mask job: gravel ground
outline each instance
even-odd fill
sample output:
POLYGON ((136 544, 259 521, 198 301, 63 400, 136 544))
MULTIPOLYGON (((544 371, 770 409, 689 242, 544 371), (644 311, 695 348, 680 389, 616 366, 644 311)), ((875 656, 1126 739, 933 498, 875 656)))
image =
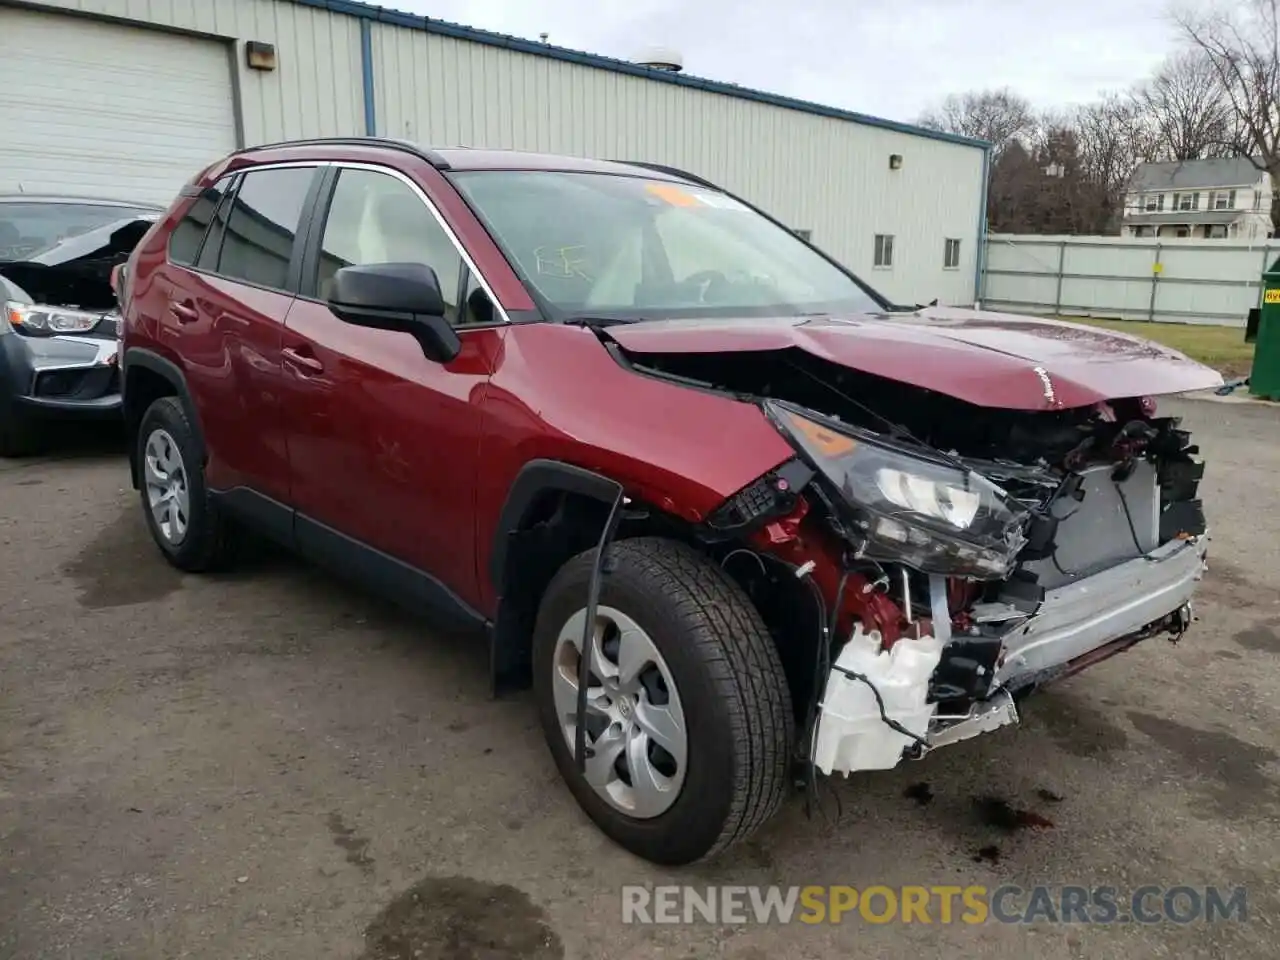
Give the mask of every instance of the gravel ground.
POLYGON ((758 838, 713 864, 671 872, 637 861, 609 844, 581 815, 553 770, 528 697, 488 700, 484 651, 474 642, 433 636, 424 626, 288 558, 263 557, 229 578, 183 577, 165 565, 148 539, 118 448, 70 436, 61 457, 0 464, 0 958, 196 958, 502 960, 673 958, 680 960, 931 956, 1071 958, 1274 957, 1280 874, 1280 548, 1280 517, 1272 498, 1280 462, 1280 414, 1264 406, 1182 402, 1178 407, 1198 434, 1211 466, 1203 488, 1216 531, 1197 624, 1178 647, 1159 639, 1070 680, 1028 705, 1021 727, 958 745, 895 771, 827 783, 823 812, 809 819, 799 798, 758 838), (808 927, 621 924, 620 887, 626 883, 913 884, 1247 885, 1247 923, 985 926, 862 923, 808 927))

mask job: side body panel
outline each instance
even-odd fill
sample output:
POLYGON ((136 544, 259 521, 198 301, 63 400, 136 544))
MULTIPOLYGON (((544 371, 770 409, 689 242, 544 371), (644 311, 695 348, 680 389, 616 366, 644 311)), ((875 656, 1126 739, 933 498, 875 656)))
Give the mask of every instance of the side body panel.
POLYGON ((733 493, 793 456, 794 451, 755 405, 638 375, 617 364, 592 330, 557 324, 517 324, 510 328, 482 403, 484 432, 477 478, 476 536, 484 609, 492 611, 497 592, 489 574, 489 562, 505 501, 523 465, 534 459, 562 461, 622 482, 628 495, 690 522, 698 522, 733 493))

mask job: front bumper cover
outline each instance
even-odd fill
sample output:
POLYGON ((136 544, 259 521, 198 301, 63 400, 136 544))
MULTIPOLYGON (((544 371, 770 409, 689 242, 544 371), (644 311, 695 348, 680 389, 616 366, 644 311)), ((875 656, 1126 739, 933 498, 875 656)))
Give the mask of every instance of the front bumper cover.
POLYGON ((122 405, 118 367, 119 340, 107 337, 62 335, 49 337, 25 336, 15 332, 5 332, 0 337, 0 383, 18 408, 34 415, 69 416, 111 416, 119 413, 122 405))

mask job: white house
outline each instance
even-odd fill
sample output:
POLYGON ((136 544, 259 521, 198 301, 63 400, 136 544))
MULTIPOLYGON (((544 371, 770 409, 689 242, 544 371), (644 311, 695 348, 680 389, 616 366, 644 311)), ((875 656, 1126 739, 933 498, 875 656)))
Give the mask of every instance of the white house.
POLYGON ((1127 237, 1192 238, 1261 240, 1271 236, 1272 226, 1270 213, 1273 188, 1268 174, 1247 157, 1165 162, 1139 164, 1130 180, 1124 210, 1122 234, 1127 237))
POLYGON ((965 304, 975 300, 982 247, 989 145, 979 141, 699 77, 666 59, 620 60, 467 27, 352 0, 21 0, 0 0, 0 131, 0 191, 55 191, 167 202, 201 166, 238 147, 291 138, 367 134, 407 138, 426 145, 506 148, 668 164, 705 177, 751 201, 853 269, 895 302, 965 304))

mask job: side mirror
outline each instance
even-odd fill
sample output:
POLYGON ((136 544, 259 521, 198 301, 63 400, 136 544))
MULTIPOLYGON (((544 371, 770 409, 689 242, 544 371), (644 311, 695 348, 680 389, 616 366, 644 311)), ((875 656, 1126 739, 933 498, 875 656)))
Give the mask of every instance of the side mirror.
POLYGON ((442 363, 451 362, 461 352, 461 342, 456 331, 444 317, 446 306, 436 272, 428 265, 417 263, 382 263, 341 268, 334 275, 328 301, 329 308, 339 319, 357 326, 408 333, 416 339, 428 359, 442 363))

